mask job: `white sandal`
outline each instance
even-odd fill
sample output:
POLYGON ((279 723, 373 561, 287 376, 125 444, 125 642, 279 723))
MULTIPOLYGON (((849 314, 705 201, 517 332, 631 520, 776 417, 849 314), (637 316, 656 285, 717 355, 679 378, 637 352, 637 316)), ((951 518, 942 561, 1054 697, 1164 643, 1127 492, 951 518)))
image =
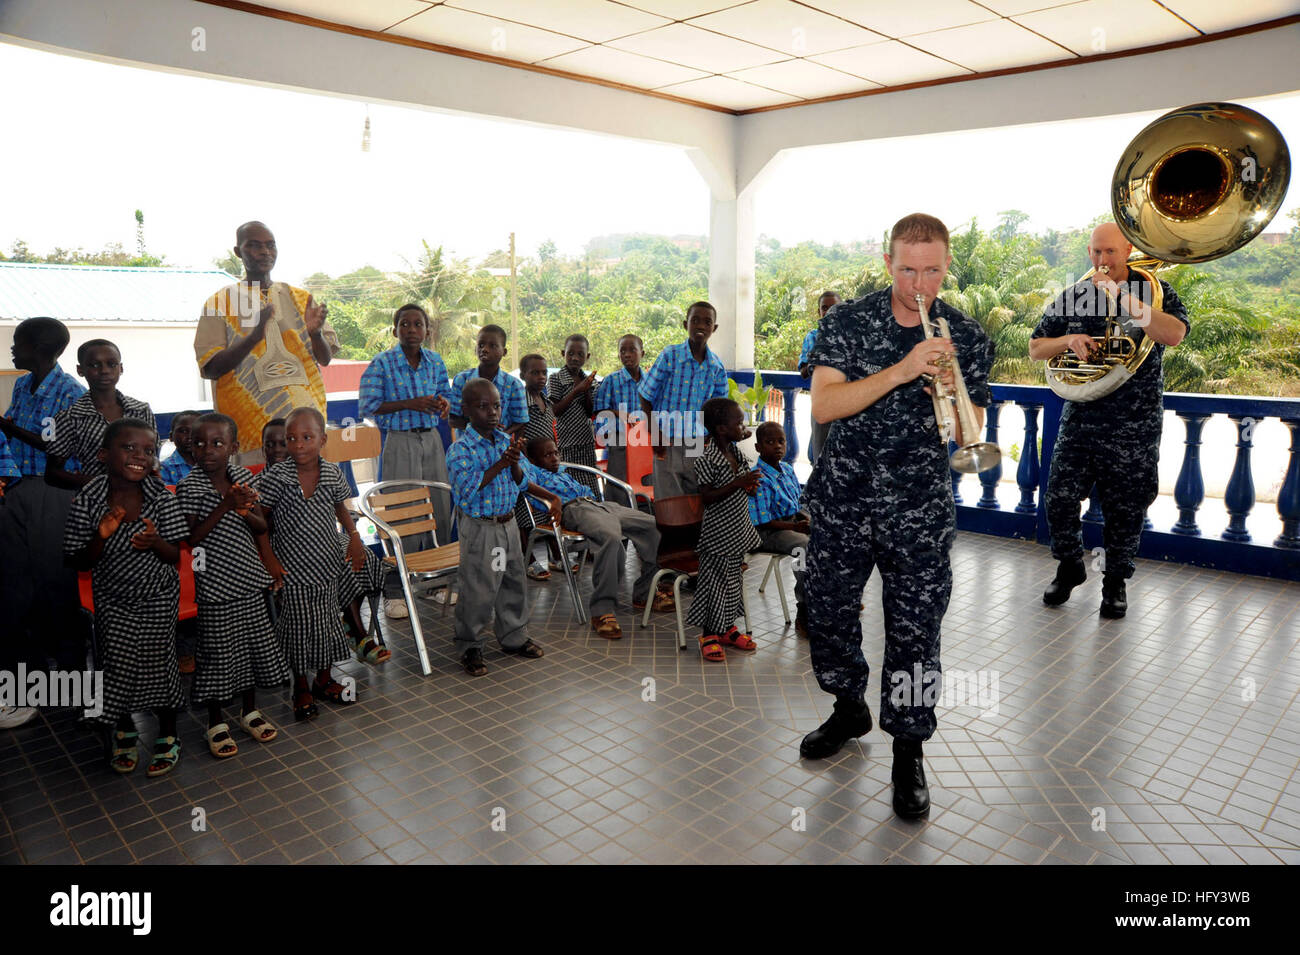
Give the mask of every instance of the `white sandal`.
POLYGON ((237 745, 230 733, 230 729, 228 723, 222 722, 206 730, 206 736, 211 754, 218 759, 225 759, 237 755, 238 750, 237 745), (218 742, 217 737, 224 734, 226 738, 218 742), (223 751, 228 747, 228 751, 223 751))
POLYGON ((240 716, 240 724, 258 743, 267 743, 276 738, 278 731, 257 709, 247 714, 240 716), (262 720, 261 726, 252 726, 253 720, 262 720))

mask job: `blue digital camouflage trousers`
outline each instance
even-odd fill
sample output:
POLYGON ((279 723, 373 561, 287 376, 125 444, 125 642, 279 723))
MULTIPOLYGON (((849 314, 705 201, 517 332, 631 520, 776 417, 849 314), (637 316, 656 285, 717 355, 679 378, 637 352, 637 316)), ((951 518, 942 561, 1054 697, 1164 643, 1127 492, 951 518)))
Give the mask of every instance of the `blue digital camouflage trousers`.
POLYGON ((1054 448, 1051 469, 1044 499, 1046 515, 1052 540, 1052 554, 1057 560, 1080 559, 1085 554, 1081 530, 1081 506, 1095 482, 1103 518, 1104 571, 1126 578, 1132 577, 1146 511, 1158 495, 1159 426, 1152 437, 1149 429, 1139 435, 1124 429, 1097 430, 1066 426, 1062 427, 1054 448))
POLYGON ((951 596, 952 576, 949 555, 955 533, 955 509, 946 487, 921 501, 915 488, 880 487, 874 496, 838 501, 832 509, 810 501, 811 525, 806 584, 809 640, 813 670, 821 689, 838 697, 862 699, 871 671, 862 651, 862 628, 859 608, 864 585, 876 567, 881 573, 885 640, 881 682, 880 727, 895 737, 923 741, 930 738, 936 726, 932 694, 939 689, 940 626, 951 596), (920 674, 926 686, 915 685, 915 675, 920 674))

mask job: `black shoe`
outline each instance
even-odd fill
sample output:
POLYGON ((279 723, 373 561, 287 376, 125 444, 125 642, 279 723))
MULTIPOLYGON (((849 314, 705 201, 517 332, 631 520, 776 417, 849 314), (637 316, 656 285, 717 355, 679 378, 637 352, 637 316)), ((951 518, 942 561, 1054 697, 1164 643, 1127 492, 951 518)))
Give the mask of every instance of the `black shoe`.
POLYGON ((894 758, 891 776, 893 783, 893 807, 896 814, 904 818, 915 818, 926 815, 931 805, 923 765, 922 745, 920 741, 895 738, 893 742, 894 758))
POLYGON ((1087 576, 1083 560, 1077 559, 1060 560, 1056 575, 1043 594, 1043 602, 1050 606, 1058 606, 1065 603, 1069 598, 1071 591, 1086 580, 1087 576))
POLYGON ((866 735, 872 728, 873 724, 868 705, 863 701, 842 700, 836 699, 831 717, 803 739, 800 746, 801 758, 816 759, 828 758, 839 752, 848 740, 866 735))
POLYGON ((461 659, 461 663, 466 673, 471 676, 484 676, 488 671, 483 659, 482 651, 477 648, 471 648, 465 652, 461 659))
POLYGON ((1127 606, 1125 580, 1121 576, 1104 573, 1102 591, 1102 601, 1100 607, 1100 616, 1111 619, 1119 619, 1126 615, 1127 606))

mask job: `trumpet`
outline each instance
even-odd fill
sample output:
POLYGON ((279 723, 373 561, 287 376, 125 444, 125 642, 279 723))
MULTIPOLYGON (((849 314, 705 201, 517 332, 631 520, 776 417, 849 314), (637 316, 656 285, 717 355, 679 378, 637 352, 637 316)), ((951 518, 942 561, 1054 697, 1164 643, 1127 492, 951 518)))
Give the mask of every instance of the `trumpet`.
MULTIPOLYGON (((963 473, 977 473, 991 469, 1000 463, 1001 452, 996 444, 978 441, 979 423, 965 385, 959 363, 952 356, 942 355, 934 363, 941 368, 952 367, 954 380, 951 392, 938 374, 931 381, 932 399, 938 424, 945 446, 956 439, 958 427, 965 442, 950 455, 950 469, 963 473)), ((951 339, 949 326, 943 315, 936 315, 933 328, 922 294, 917 293, 915 299, 925 339, 940 337, 951 339)))

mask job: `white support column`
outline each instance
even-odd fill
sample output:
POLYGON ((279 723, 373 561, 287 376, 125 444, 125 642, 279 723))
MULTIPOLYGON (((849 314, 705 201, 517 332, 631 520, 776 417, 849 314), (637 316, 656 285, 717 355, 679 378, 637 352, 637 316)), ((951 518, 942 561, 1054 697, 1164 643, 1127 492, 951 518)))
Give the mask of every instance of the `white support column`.
POLYGON ((709 260, 710 264, 709 299, 716 307, 719 326, 709 345, 729 369, 754 368, 755 247, 753 189, 749 188, 732 199, 720 199, 716 195, 711 199, 709 260))

